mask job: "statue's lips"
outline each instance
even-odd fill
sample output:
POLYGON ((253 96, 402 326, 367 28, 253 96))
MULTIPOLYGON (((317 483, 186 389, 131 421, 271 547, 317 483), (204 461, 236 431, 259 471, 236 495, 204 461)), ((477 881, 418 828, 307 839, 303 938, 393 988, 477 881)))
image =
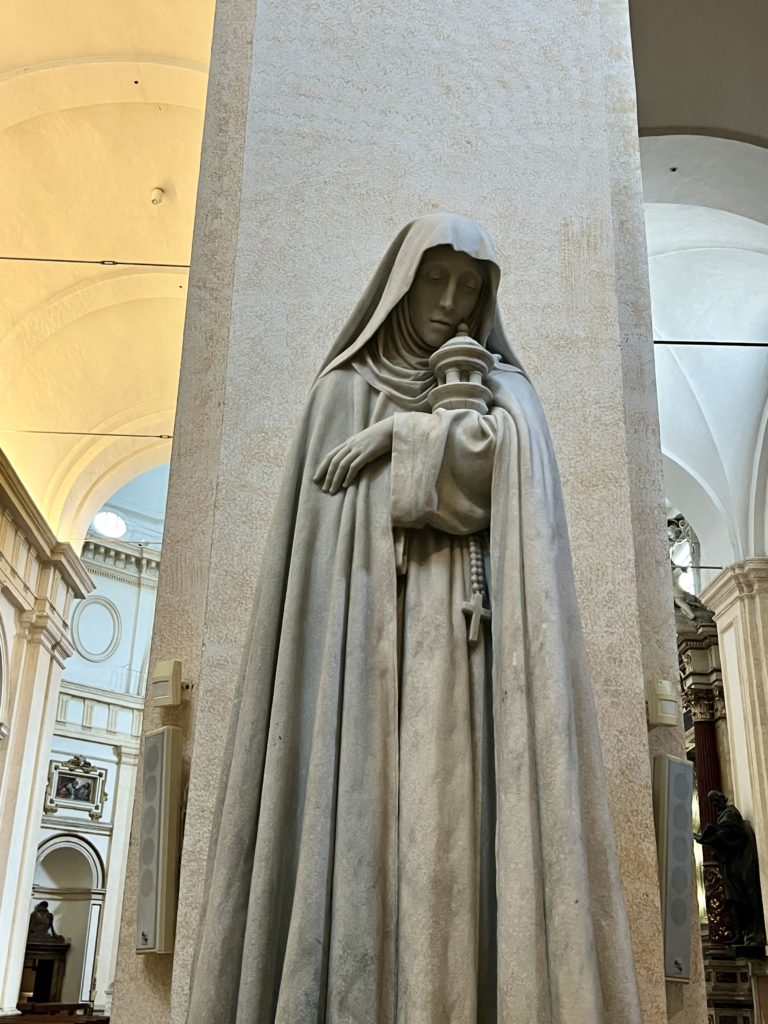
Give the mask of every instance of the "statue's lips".
POLYGON ((434 324, 446 327, 452 327, 452 323, 448 321, 441 320, 433 318, 430 318, 430 322, 434 324))

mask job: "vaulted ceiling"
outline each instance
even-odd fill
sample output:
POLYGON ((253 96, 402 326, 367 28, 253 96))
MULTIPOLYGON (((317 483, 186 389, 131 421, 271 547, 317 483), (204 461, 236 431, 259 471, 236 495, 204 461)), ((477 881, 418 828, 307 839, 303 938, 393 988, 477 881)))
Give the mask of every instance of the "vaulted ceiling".
POLYGON ((33 4, 4 4, 0 17, 0 442, 58 536, 78 542, 96 509, 128 479, 169 458, 170 442, 153 436, 172 434, 214 5, 213 0, 133 0, 128 4, 95 5, 89 0, 38 0, 33 4))

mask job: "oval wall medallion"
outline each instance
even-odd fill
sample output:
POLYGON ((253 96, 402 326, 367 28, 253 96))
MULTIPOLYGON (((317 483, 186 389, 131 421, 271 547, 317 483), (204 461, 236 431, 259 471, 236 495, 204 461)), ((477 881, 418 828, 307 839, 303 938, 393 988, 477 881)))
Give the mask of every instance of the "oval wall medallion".
POLYGON ((82 657, 91 662, 103 662, 113 655, 122 637, 122 625, 118 608, 113 602, 102 596, 97 595, 88 597, 77 606, 72 619, 72 637, 75 648, 82 657))

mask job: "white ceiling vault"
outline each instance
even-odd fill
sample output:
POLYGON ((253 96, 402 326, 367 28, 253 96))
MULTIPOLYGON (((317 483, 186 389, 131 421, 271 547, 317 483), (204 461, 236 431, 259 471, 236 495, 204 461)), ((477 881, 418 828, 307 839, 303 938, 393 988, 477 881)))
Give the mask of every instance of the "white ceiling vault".
MULTIPOLYGON (((641 139, 654 335, 659 340, 721 341, 727 346, 656 346, 657 381, 668 500, 688 517, 701 542, 702 563, 723 566, 746 555, 767 553, 766 517, 768 390, 768 349, 739 346, 737 342, 768 342, 768 149, 744 142, 697 135, 666 135, 641 139)), ((704 583, 717 573, 702 573, 704 583)))
POLYGON ((138 474, 169 459, 171 442, 151 436, 172 433, 182 336, 214 4, 213 0, 133 0, 128 4, 95 5, 89 0, 39 0, 34 4, 3 4, 0 16, 0 443, 59 538, 79 543, 94 513, 115 491, 138 474))

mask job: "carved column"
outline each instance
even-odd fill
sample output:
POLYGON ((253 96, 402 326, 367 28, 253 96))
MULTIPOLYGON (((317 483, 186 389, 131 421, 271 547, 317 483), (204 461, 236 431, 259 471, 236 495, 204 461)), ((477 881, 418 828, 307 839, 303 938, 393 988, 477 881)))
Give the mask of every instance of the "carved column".
MULTIPOLYGON (((694 620, 677 611, 678 646, 684 709, 692 717, 696 772, 696 781, 701 829, 716 822, 716 816, 706 795, 714 789, 723 790, 723 773, 721 769, 721 745, 718 741, 718 729, 726 715, 722 689, 722 678, 716 627, 711 613, 692 597, 689 608, 694 614, 694 620)), ((703 847, 703 882, 708 924, 708 945, 725 946, 734 936, 733 925, 726 907, 723 883, 719 868, 709 847, 703 847)))
POLYGON ((708 824, 716 824, 716 816, 707 798, 708 793, 713 790, 720 790, 722 783, 716 739, 714 716, 714 703, 711 693, 689 692, 685 704, 693 718, 697 787, 700 817, 702 827, 708 824))

